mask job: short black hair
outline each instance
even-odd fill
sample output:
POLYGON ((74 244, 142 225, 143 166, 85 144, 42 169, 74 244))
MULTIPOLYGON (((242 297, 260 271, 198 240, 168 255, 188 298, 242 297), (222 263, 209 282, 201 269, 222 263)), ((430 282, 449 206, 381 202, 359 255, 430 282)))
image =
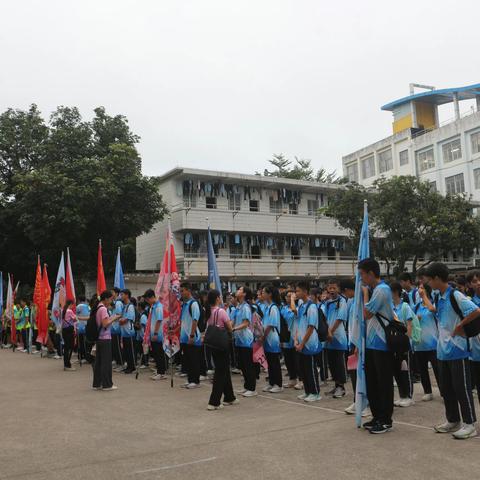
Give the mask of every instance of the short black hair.
POLYGON ((83 303, 86 301, 86 297, 83 295, 79 295, 77 298, 78 302, 83 303))
POLYGON ((479 280, 480 278, 480 271, 478 270, 473 270, 469 272, 468 271, 466 278, 466 280, 470 283, 476 276, 479 280))
POLYGON ((308 283, 304 281, 301 281, 297 283, 296 287, 307 292, 309 292, 309 285, 308 283))
POLYGON ((466 286, 467 282, 466 278, 464 276, 460 276, 456 278, 456 284, 459 285, 466 286))
POLYGON ((365 258, 358 263, 358 269, 368 273, 370 272, 374 274, 376 278, 380 278, 380 266, 378 262, 373 258, 365 258))
POLYGON ((121 293, 128 295, 129 299, 131 298, 131 291, 128 289, 123 289, 122 288, 121 293))
POLYGON ((146 299, 156 297, 155 293, 153 289, 147 289, 143 296, 145 300, 146 299))
POLYGON ((113 290, 117 295, 122 291, 117 287, 114 287, 113 290))
POLYGON ((330 285, 335 285, 339 286, 339 281, 335 278, 330 278, 327 282, 327 286, 330 285))
POLYGON ((403 289, 400 283, 396 281, 394 281, 390 283, 390 289, 394 292, 401 296, 402 295, 403 289))
POLYGON ((182 288, 187 290, 191 292, 192 291, 192 287, 191 283, 187 282, 182 282, 180 286, 182 288))
POLYGON ((342 291, 344 291, 348 289, 353 290, 355 290, 355 284, 354 280, 350 279, 342 279, 339 284, 341 292, 342 291))
POLYGON ((436 262, 429 265, 426 269, 424 275, 430 278, 438 277, 444 282, 448 282, 449 276, 449 271, 448 267, 444 264, 440 262, 436 262))
POLYGON ((413 282, 413 280, 411 274, 408 272, 403 272, 398 276, 398 280, 401 281, 406 281, 413 282))

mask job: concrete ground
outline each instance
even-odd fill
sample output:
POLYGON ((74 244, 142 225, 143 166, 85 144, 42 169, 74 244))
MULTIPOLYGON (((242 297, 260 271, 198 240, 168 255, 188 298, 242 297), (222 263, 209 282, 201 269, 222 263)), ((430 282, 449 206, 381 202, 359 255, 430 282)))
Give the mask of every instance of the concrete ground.
MULTIPOLYGON (((262 394, 258 398, 241 399, 239 405, 212 412, 205 411, 211 386, 207 383, 197 390, 189 391, 179 388, 184 379, 176 377, 173 390, 168 381, 151 382, 145 370, 137 381, 133 375, 115 374, 114 381, 120 388, 112 393, 90 390, 92 376, 91 367, 85 366, 72 373, 62 372, 62 361, 3 350, 0 354, 0 479, 94 479, 254 479, 258 480, 308 478, 431 479, 476 478, 480 465, 480 440, 457 441, 446 435, 435 434, 430 427, 443 419, 443 407, 438 395, 432 403, 418 402, 413 408, 396 409, 394 431, 377 437, 355 427, 353 418, 344 414, 343 410, 352 400, 351 394, 340 400, 325 398, 312 406, 296 400, 296 392, 288 390, 278 395, 262 394)), ((241 377, 234 375, 235 387, 240 388, 241 377)), ((417 385, 417 401, 423 392, 417 385)))

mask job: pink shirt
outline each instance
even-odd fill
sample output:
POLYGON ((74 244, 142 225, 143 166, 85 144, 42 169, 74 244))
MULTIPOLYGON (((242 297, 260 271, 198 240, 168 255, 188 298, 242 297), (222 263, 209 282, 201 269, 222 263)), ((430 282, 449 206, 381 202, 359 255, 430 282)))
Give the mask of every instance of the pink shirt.
MULTIPOLYGON (((96 322, 99 327, 104 319, 108 319, 109 317, 108 311, 106 307, 102 304, 100 304, 97 310, 96 315, 96 322)), ((99 334, 99 340, 106 340, 111 339, 111 325, 107 326, 109 327, 102 327, 99 334)))
POLYGON ((68 308, 63 319, 63 325, 62 323, 63 328, 71 327, 74 326, 74 323, 76 319, 76 316, 74 311, 68 308))
POLYGON ((225 329, 225 323, 226 321, 230 321, 230 319, 226 311, 222 308, 218 307, 214 307, 211 312, 211 316, 208 320, 207 324, 212 326, 215 325, 220 328, 225 329))

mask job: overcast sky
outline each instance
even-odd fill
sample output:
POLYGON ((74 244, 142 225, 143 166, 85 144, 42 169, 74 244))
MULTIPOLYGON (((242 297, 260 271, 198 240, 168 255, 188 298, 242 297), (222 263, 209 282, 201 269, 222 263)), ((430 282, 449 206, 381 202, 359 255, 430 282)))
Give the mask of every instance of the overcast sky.
POLYGON ((46 116, 58 105, 78 106, 85 118, 90 118, 94 107, 104 105, 110 114, 123 113, 129 120, 132 130, 141 136, 140 148, 145 174, 158 175, 177 165, 251 173, 264 168, 274 152, 311 159, 315 167, 341 170, 341 157, 391 133, 391 113, 380 111, 380 105, 408 94, 408 82, 428 83, 440 88, 467 85, 480 82, 478 45, 480 8, 478 0, 444 3, 432 0, 395 2, 346 0, 329 2, 316 0, 71 0, 2 0, 0 7, 0 108, 26 108, 36 102, 46 116))

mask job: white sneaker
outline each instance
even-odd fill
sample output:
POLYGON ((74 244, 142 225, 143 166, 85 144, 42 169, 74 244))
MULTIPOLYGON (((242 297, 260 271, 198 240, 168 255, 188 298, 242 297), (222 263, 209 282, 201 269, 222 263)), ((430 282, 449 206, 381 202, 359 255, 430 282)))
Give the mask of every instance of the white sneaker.
POLYGON ((224 400, 223 404, 226 406, 230 406, 237 405, 240 403, 238 399, 236 399, 231 402, 225 402, 224 400))
POLYGON ((243 394, 248 390, 244 388, 242 389, 237 390, 234 392, 241 394, 243 394))
POLYGON ((476 429, 475 424, 463 424, 462 429, 458 430, 452 434, 454 438, 459 439, 466 439, 476 437, 478 434, 476 429))
POLYGON ((94 390, 97 391, 102 390, 102 387, 91 387, 93 391, 94 390))
POLYGON ((251 391, 247 390, 242 394, 245 397, 254 397, 258 395, 259 394, 255 391, 251 391))
POLYGON ((68 371, 70 372, 75 371, 77 370, 73 367, 64 367, 64 371, 68 371))
POLYGON ((218 406, 210 405, 210 403, 207 407, 208 412, 209 411, 212 411, 219 410, 224 408, 223 404, 221 404, 218 406))
POLYGON ((372 415, 371 411, 369 407, 366 407, 363 411, 361 415, 363 417, 368 417, 372 416, 372 415))
POLYGON ((296 384, 297 386, 297 381, 295 380, 289 380, 287 384, 286 383, 285 388, 295 388, 296 384))
POLYGON ((422 401, 425 402, 432 401, 433 399, 434 398, 432 393, 428 394, 426 394, 422 397, 422 401))
POLYGON ((349 415, 352 415, 356 413, 356 410, 355 403, 352 403, 350 406, 344 409, 344 412, 349 415))
POLYGON ((302 400, 303 400, 308 396, 306 395, 308 394, 304 393, 299 395, 298 394, 297 399, 302 400))
POLYGON ((62 357, 56 354, 52 357, 57 360, 62 358, 62 357))
POLYGON ((139 369, 142 370, 147 368, 147 366, 142 364, 143 365, 140 365, 139 369))
POLYGON ((262 392, 271 392, 269 391, 273 388, 272 387, 271 385, 266 385, 262 390, 262 392))
POLYGON ((190 389, 195 389, 200 387, 202 385, 195 383, 191 383, 187 384, 185 388, 190 389))
POLYGON ((101 390, 106 391, 113 391, 118 389, 119 388, 115 385, 111 385, 113 386, 108 388, 104 388, 101 390))
POLYGON ((394 401, 394 406, 395 406, 399 407, 401 402, 403 399, 401 398, 394 401))
POLYGON ((207 375, 214 375, 214 370, 207 370, 207 375))
POLYGON ((401 399, 398 406, 404 408, 412 406, 415 404, 414 400, 410 398, 403 398, 405 399, 401 399))
POLYGON ((303 382, 299 381, 299 383, 298 381, 294 387, 295 390, 303 390, 304 388, 303 382))
POLYGON ((115 368, 113 371, 117 373, 120 373, 124 371, 125 369, 125 368, 120 366, 120 367, 115 368))
POLYGON ((241 370, 237 368, 232 368, 231 371, 231 373, 236 374, 241 374, 241 370))
POLYGON ((346 394, 345 388, 341 387, 336 387, 334 392, 332 396, 334 398, 341 398, 345 396, 346 394))
POLYGON ((204 381, 208 379, 208 377, 206 376, 202 376, 202 374, 199 378, 200 381, 204 381))
POLYGON ((459 422, 452 423, 447 421, 445 423, 434 426, 434 428, 435 432, 440 433, 452 433, 457 431, 461 429, 462 427, 461 423, 459 422))
POLYGON ((166 375, 162 374, 155 374, 150 377, 151 380, 155 381, 159 380, 163 380, 167 378, 166 375))
POLYGON ((275 385, 268 391, 271 393, 278 393, 283 392, 283 388, 277 385, 275 385))
POLYGON ((304 398, 304 402, 308 402, 309 403, 319 401, 321 400, 321 396, 318 394, 310 394, 304 398))

